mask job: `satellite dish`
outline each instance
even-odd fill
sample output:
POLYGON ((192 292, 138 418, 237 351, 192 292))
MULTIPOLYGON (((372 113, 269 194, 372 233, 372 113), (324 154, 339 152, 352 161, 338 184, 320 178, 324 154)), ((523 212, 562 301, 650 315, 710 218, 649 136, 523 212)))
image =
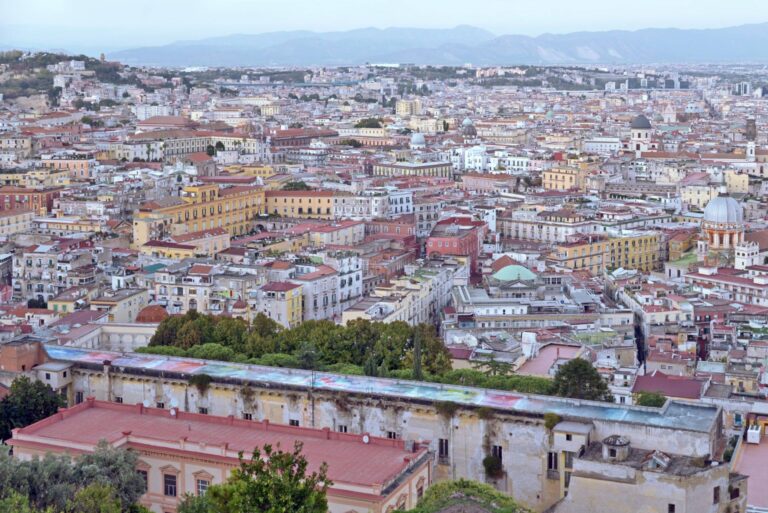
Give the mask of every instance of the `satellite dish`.
POLYGON ((368 444, 370 442, 370 438, 369 435, 365 434, 362 439, 363 443, 368 444))
POLYGON ((170 415, 175 417, 176 415, 176 409, 174 408, 173 407, 170 411, 170 415))
POLYGON ((146 408, 150 407, 150 401, 145 399, 143 402, 143 406, 146 408))

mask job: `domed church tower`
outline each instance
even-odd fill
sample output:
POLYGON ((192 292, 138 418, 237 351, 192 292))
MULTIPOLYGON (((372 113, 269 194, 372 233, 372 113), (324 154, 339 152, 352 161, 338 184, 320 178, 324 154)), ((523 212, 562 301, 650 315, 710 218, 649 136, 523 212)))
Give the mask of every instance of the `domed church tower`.
POLYGON ((743 209, 739 202, 726 194, 722 194, 709 202, 704 210, 701 237, 698 243, 697 251, 699 258, 709 264, 722 266, 732 264, 735 247, 744 243, 744 228, 743 209))

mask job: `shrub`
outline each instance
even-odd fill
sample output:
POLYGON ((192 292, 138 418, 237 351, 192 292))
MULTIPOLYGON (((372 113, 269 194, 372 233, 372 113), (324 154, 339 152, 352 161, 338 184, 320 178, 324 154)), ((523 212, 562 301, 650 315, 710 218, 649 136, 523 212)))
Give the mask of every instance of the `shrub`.
POLYGON ((441 415, 447 418, 451 418, 460 407, 458 404, 450 401, 438 401, 434 403, 435 410, 441 415))
POLYGON ((558 423, 562 420, 560 416, 552 412, 544 413, 544 422, 546 429, 551 431, 558 423))
POLYGON ((212 380, 211 376, 204 374, 193 374, 189 380, 189 384, 196 387, 200 394, 204 394, 208 389, 212 380))
POLYGON ((503 476, 503 467, 502 462, 497 456, 491 455, 487 455, 483 460, 483 464, 485 471, 487 477, 494 479, 496 479, 503 476))

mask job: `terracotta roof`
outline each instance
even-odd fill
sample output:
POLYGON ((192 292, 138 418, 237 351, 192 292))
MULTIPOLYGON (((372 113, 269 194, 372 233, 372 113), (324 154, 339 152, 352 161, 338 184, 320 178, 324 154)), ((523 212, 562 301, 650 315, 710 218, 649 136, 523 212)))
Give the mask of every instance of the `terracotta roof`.
POLYGON ((677 376, 671 376, 659 371, 655 371, 650 375, 637 376, 632 389, 632 393, 647 392, 661 393, 663 396, 690 399, 700 399, 704 392, 706 381, 689 377, 677 376))
POLYGON ((263 291, 276 292, 284 292, 295 289, 301 287, 301 285, 296 284, 289 282, 272 282, 265 284, 262 288, 263 291))
MULTIPOLYGON (((130 433, 127 447, 137 444, 153 447, 172 446, 185 439, 191 451, 193 443, 204 442, 207 447, 226 447, 231 455, 235 451, 244 451, 249 455, 253 448, 269 444, 289 450, 297 440, 303 442, 303 454, 309 462, 309 472, 316 471, 323 462, 328 463, 328 477, 334 482, 382 487, 408 468, 409 459, 421 457, 427 449, 420 449, 415 452, 406 452, 403 440, 391 440, 370 436, 366 445, 360 435, 340 433, 328 430, 289 426, 177 411, 175 418, 168 410, 89 400, 22 429, 10 443, 17 446, 35 442, 17 439, 21 436, 35 437, 39 442, 64 447, 80 444, 95 446, 102 438, 116 443, 130 433)), ((235 456, 223 455, 219 450, 218 455, 236 465, 238 460, 235 456)), ((199 456, 205 459, 213 456, 209 450, 199 456)))
POLYGON ((136 318, 136 323, 158 323, 168 317, 169 315, 165 308, 160 305, 148 305, 139 312, 136 318))
POLYGON ((209 275, 213 269, 213 265, 199 264, 194 264, 189 268, 188 274, 205 275, 209 275))

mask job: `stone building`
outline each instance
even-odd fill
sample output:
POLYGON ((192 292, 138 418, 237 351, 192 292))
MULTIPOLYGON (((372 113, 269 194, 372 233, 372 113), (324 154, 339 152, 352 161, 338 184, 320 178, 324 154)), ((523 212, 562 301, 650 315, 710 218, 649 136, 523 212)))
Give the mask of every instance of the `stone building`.
MULTIPOLYGON (((428 446, 432 452, 435 479, 468 478, 487 482, 537 511, 544 511, 573 494, 566 511, 590 511, 589 501, 572 503, 588 492, 579 490, 583 482, 575 479, 582 458, 593 442, 617 434, 629 440, 636 449, 704 459, 717 459, 724 446, 721 408, 714 406, 670 401, 662 408, 647 408, 452 386, 356 376, 343 376, 290 369, 272 368, 146 355, 99 352, 56 346, 45 346, 48 358, 71 364, 72 385, 67 392, 70 403, 78 403, 92 396, 98 400, 166 407, 174 405, 183 411, 318 428, 404 440, 428 446), (498 475, 486 475, 482 461, 489 455, 501 460, 503 471, 498 475), (190 375, 206 374, 212 377, 211 385, 203 391, 188 383, 190 375), (554 426, 544 420, 546 413, 555 414, 557 422, 554 426), (243 389, 245 384, 250 391, 246 399, 243 389)), ((677 476, 682 487, 693 486, 694 480, 709 488, 722 484, 720 472, 677 476)), ((676 497, 678 490, 663 488, 658 491, 660 497, 676 497)), ((644 494, 644 487, 627 487, 626 493, 644 494)))

